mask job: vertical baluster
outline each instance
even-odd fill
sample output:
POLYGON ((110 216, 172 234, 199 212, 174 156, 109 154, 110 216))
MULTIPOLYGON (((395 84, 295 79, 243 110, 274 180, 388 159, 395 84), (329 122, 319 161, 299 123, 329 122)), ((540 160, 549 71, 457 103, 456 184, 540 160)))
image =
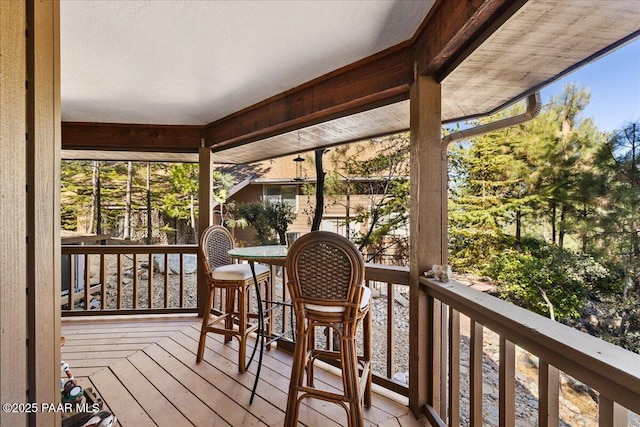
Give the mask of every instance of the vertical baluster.
POLYGON ((539 426, 544 427, 559 426, 559 370, 540 358, 539 363, 539 426))
POLYGON ((482 422, 483 372, 483 326, 471 318, 470 333, 470 364, 469 368, 470 398, 470 425, 474 427, 482 427, 482 422))
POLYGON ((440 320, 440 352, 439 356, 440 362, 440 414, 442 418, 446 418, 446 414, 448 413, 447 396, 448 388, 447 380, 448 368, 448 351, 449 349, 447 344, 449 341, 449 322, 448 318, 449 310, 449 306, 443 303, 440 312, 441 319, 440 320))
POLYGON ((101 253, 100 258, 100 272, 101 294, 101 308, 103 311, 106 307, 107 297, 106 269, 105 260, 105 255, 101 253))
POLYGON ((395 286, 391 283, 386 283, 387 287, 387 378, 393 378, 395 366, 395 317, 394 313, 395 295, 395 286))
POLYGON ((444 417, 446 413, 441 412, 442 408, 442 401, 446 396, 442 394, 442 389, 444 380, 443 373, 445 362, 442 358, 442 331, 443 327, 442 320, 443 303, 429 295, 427 305, 429 311, 428 318, 432 322, 431 327, 432 335, 429 349, 427 354, 430 359, 430 365, 431 377, 429 385, 429 391, 431 395, 431 406, 440 418, 444 417))
POLYGON ((449 383, 448 395, 449 399, 448 425, 457 427, 460 423, 460 402, 459 398, 460 394, 460 317, 459 312, 450 307, 449 312, 449 373, 448 377, 449 383))
POLYGON ((626 427, 628 424, 628 410, 614 401, 605 396, 601 393, 599 397, 599 426, 606 427, 626 427))
POLYGON ((135 252, 133 255, 133 287, 132 294, 133 308, 136 309, 138 305, 138 282, 137 261, 137 255, 135 252))
POLYGON ((501 336, 500 341, 499 379, 499 425, 502 427, 513 427, 515 424, 515 345, 501 336))
POLYGON ((122 285, 123 278, 122 275, 122 254, 118 252, 117 257, 117 307, 118 309, 122 309, 122 292, 123 294, 122 285))
MULTIPOLYGON (((292 330, 294 327, 292 319, 293 315, 293 310, 290 306, 284 305, 283 308, 283 327, 285 331, 292 330)), ((282 269, 282 287, 283 301, 290 301, 288 285, 287 284, 288 279, 287 276, 286 268, 283 264, 282 269)))
MULTIPOLYGON (((150 252, 148 255, 148 307, 150 310, 153 306, 153 256, 150 252)), ((165 253, 165 257, 166 259, 166 255, 165 253)))
POLYGON ((77 269, 77 263, 76 259, 78 255, 76 254, 70 254, 71 262, 71 271, 70 275, 72 279, 69 287, 68 297, 69 299, 69 310, 73 310, 75 303, 75 290, 78 282, 77 269))
POLYGON ((265 282, 265 294, 262 298, 269 302, 265 302, 265 308, 269 309, 269 313, 266 318, 266 335, 271 337, 274 333, 275 327, 275 313, 273 310, 273 304, 271 301, 275 301, 276 299, 274 291, 275 291, 275 277, 276 277, 274 265, 269 265, 269 282, 267 285, 265 282))
POLYGON ((89 310, 90 306, 90 286, 91 288, 90 279, 90 262, 89 253, 84 255, 85 260, 84 281, 84 292, 85 310, 89 310))
POLYGON ((182 252, 180 255, 180 263, 179 292, 180 292, 179 299, 179 307, 182 308, 184 307, 184 255, 182 252))
POLYGON ((169 292, 169 254, 167 253, 164 258, 164 308, 168 308, 169 292))

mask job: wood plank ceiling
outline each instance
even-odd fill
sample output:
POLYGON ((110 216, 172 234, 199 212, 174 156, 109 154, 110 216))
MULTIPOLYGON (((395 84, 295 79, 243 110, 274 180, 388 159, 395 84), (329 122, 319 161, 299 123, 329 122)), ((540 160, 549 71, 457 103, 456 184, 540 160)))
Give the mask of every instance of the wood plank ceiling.
MULTIPOLYGON (((196 152, 202 143, 213 148, 215 162, 224 163, 245 163, 400 131, 408 128, 408 96, 414 73, 434 76, 442 85, 442 122, 454 121, 493 112, 509 104, 635 38, 640 34, 640 2, 633 0, 516 0, 442 0, 412 3, 414 8, 409 10, 403 2, 394 2, 386 22, 405 29, 412 22, 405 40, 270 97, 209 122, 177 126, 155 122, 152 126, 134 122, 114 124, 83 120, 82 110, 74 109, 73 121, 66 121, 64 83, 62 97, 63 119, 63 149, 68 150, 106 150, 120 152, 166 152, 175 154, 196 152), (417 4, 422 23, 409 20, 408 13, 416 15, 417 4)), ((373 48, 389 46, 389 41, 403 34, 397 29, 388 31, 373 44, 373 48)), ((223 111, 230 102, 222 98, 207 101, 207 111, 223 111)), ((286 14, 289 2, 271 4, 274 13, 286 14)), ((326 42, 340 55, 340 40, 330 37, 326 42)), ((286 85, 287 75, 278 81, 261 93, 286 85)), ((247 101, 251 98, 239 88, 238 97, 247 101)), ((235 12, 231 6, 223 2, 227 14, 235 12)), ((336 2, 323 3, 324 8, 333 8, 336 2)), ((265 60, 265 70, 270 69, 270 57, 265 60)), ((63 36, 63 84, 65 43, 63 36)), ((291 64, 301 69, 310 64, 291 64)), ((88 116, 99 117, 93 108, 88 116)), ((357 27, 352 25, 352 33, 358 33, 357 27)))

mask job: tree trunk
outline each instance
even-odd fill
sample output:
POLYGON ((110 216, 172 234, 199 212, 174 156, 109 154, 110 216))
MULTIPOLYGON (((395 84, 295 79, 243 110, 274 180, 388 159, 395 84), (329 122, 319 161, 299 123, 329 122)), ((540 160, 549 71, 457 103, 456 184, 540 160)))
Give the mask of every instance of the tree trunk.
POLYGON ((93 161, 92 170, 92 192, 91 201, 90 216, 89 220, 88 225, 85 231, 88 232, 93 232, 94 228, 96 210, 97 194, 97 180, 99 168, 99 164, 98 161, 93 161))
POLYGON ((549 310, 549 313, 550 319, 555 321, 555 316, 554 307, 547 295, 545 291, 540 287, 538 287, 542 297, 546 304, 549 310))
POLYGON ((147 245, 151 245, 152 241, 152 221, 151 198, 150 175, 150 163, 147 163, 146 195, 147 220, 147 236, 146 241, 147 245))
POLYGON ((555 244, 556 242, 556 215, 557 217, 556 209, 556 205, 554 200, 551 207, 552 209, 551 223, 552 229, 552 243, 555 244))
POLYGON ((516 214, 516 246, 519 250, 521 247, 521 229, 522 217, 522 213, 520 209, 517 209, 516 214))
POLYGON ((195 241, 197 234, 196 226, 195 211, 195 201, 194 194, 190 194, 190 217, 192 232, 192 243, 195 243, 194 239, 195 241))
POLYGON ((315 152, 315 160, 317 184, 316 185, 316 206, 313 220, 311 228, 311 231, 319 231, 321 222, 323 216, 324 202, 324 185, 325 173, 323 169, 322 159, 325 151, 325 149, 317 149, 315 152))
POLYGON ((101 186, 100 171, 100 167, 98 163, 96 179, 96 207, 97 215, 96 222, 96 234, 102 234, 102 224, 101 201, 101 186))
POLYGON ((565 234, 565 228, 564 223, 565 225, 566 212, 566 208, 564 205, 561 209, 561 212, 559 226, 559 230, 558 245, 561 250, 563 247, 564 238, 565 234))
POLYGON ((349 180, 347 182, 346 192, 345 215, 345 237, 350 240, 350 202, 351 188, 351 184, 349 180))
POLYGON ((132 180, 133 168, 132 163, 130 160, 128 163, 127 172, 126 193, 125 204, 124 223, 123 238, 130 241, 131 235, 131 200, 132 180))

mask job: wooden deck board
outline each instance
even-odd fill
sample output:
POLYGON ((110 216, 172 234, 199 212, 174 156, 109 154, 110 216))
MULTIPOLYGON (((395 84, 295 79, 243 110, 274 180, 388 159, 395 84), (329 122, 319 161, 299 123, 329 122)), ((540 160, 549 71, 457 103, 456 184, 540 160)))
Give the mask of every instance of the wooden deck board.
MULTIPOLYGON (((220 370, 227 373, 235 378, 236 384, 230 387, 244 386, 243 394, 246 396, 244 401, 248 402, 255 377, 253 372, 254 368, 250 371, 244 374, 237 374, 236 358, 232 361, 225 357, 211 355, 211 357, 205 358, 201 364, 206 363, 210 364, 220 370)), ((280 409, 283 419, 286 408, 286 404, 288 385, 288 381, 279 387, 272 385, 273 379, 269 381, 259 384, 256 397, 252 406, 256 404, 260 399, 280 409)), ((316 410, 304 411, 301 410, 300 418, 300 422, 309 426, 341 426, 321 411, 316 410)), ((180 335, 173 338, 188 348, 194 349, 193 356, 195 362, 195 351, 197 348, 198 341, 186 335, 180 335)), ((336 410, 328 402, 322 402, 330 410, 336 410)), ((223 345, 218 342, 219 347, 229 347, 223 345)), ((207 347, 209 344, 207 339, 207 347)))
MULTIPOLYGON (((323 400, 305 399, 301 406, 299 419, 301 423, 311 426, 338 425, 346 425, 346 415, 344 410, 338 406, 323 400)), ((261 379, 258 385, 257 393, 268 397, 270 402, 277 405, 284 412, 286 408, 286 403, 289 384, 290 366, 281 371, 271 369, 266 356, 260 373, 261 379)), ((224 369, 230 372, 237 372, 237 350, 235 341, 225 345, 222 341, 222 337, 212 335, 207 339, 204 359, 217 365, 223 363, 224 369)), ((237 381, 242 382, 250 391, 253 386, 257 363, 253 363, 248 372, 242 375, 238 374, 237 381)), ((191 328, 186 328, 182 331, 191 338, 197 348, 199 333, 191 328)))
MULTIPOLYGON (((220 336, 209 334, 203 362, 196 364, 195 359, 201 323, 198 318, 149 320, 136 319, 129 322, 124 319, 111 321, 92 318, 63 322, 62 334, 67 340, 62 350, 62 360, 66 360, 82 387, 92 387, 118 418, 120 425, 165 425, 172 427, 186 425, 277 426, 282 425, 285 413, 291 363, 291 355, 277 349, 265 352, 256 398, 251 406, 249 401, 257 364, 253 363, 249 371, 243 374, 237 373, 237 341, 225 345, 220 336)), ((423 424, 416 420, 405 405, 374 392, 372 408, 364 410, 366 426, 418 426, 423 424)), ((304 399, 300 412, 300 424, 311 427, 346 425, 346 414, 340 406, 317 399, 304 399)), ((317 382, 330 389, 341 389, 341 379, 333 372, 316 369, 317 382)))
POLYGON ((129 393, 136 398, 139 403, 158 426, 174 427, 192 424, 156 388, 135 368, 127 358, 111 367, 113 374, 122 380, 129 393))
POLYGON ((212 425, 229 425, 210 407, 205 404, 199 397, 186 387, 185 387, 147 355, 141 352, 139 352, 129 358, 129 359, 146 378, 193 424, 197 426, 212 425))
MULTIPOLYGON (((291 366, 291 355, 278 351, 273 350, 264 352, 263 364, 261 374, 261 379, 258 385, 259 389, 265 381, 277 387, 286 395, 288 391, 291 366)), ((406 413, 406 407, 398 407, 395 416, 381 409, 389 399, 373 394, 372 399, 372 407, 364 410, 364 419, 374 425, 378 425, 393 417, 406 413)), ((310 399, 304 399, 303 403, 318 410, 322 413, 328 415, 333 419, 344 425, 347 421, 345 411, 338 406, 322 400, 310 399)), ((322 369, 315 369, 315 386, 334 392, 342 392, 342 384, 339 376, 328 372, 322 369)), ((207 340, 207 348, 214 350, 218 354, 224 354, 231 362, 236 363, 237 357, 237 349, 238 343, 234 340, 231 344, 223 345, 221 336, 211 335, 207 340), (217 343, 211 347, 210 342, 217 343)), ((196 341, 199 336, 199 330, 192 328, 190 329, 185 328, 183 331, 190 334, 196 341)), ((252 367, 251 372, 255 372, 255 367, 252 367)), ((395 403, 395 407, 400 406, 395 403)))

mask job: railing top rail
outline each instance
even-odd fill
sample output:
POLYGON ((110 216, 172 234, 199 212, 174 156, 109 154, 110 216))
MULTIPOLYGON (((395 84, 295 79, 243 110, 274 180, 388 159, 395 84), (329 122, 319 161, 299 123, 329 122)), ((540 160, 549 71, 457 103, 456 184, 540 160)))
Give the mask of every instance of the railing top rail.
POLYGON ((198 245, 193 244, 189 245, 61 245, 61 254, 174 254, 178 253, 191 254, 197 253, 198 249, 198 245))
POLYGON ((396 266, 368 263, 367 263, 365 265, 365 277, 367 280, 371 280, 391 283, 408 285, 409 281, 409 268, 402 266, 396 266))
POLYGON ((634 353, 572 328, 452 280, 446 283, 441 283, 425 278, 420 278, 421 285, 425 287, 428 294, 466 315, 504 337, 508 340, 538 356, 552 365, 603 393, 636 413, 640 413, 640 355, 634 353))

